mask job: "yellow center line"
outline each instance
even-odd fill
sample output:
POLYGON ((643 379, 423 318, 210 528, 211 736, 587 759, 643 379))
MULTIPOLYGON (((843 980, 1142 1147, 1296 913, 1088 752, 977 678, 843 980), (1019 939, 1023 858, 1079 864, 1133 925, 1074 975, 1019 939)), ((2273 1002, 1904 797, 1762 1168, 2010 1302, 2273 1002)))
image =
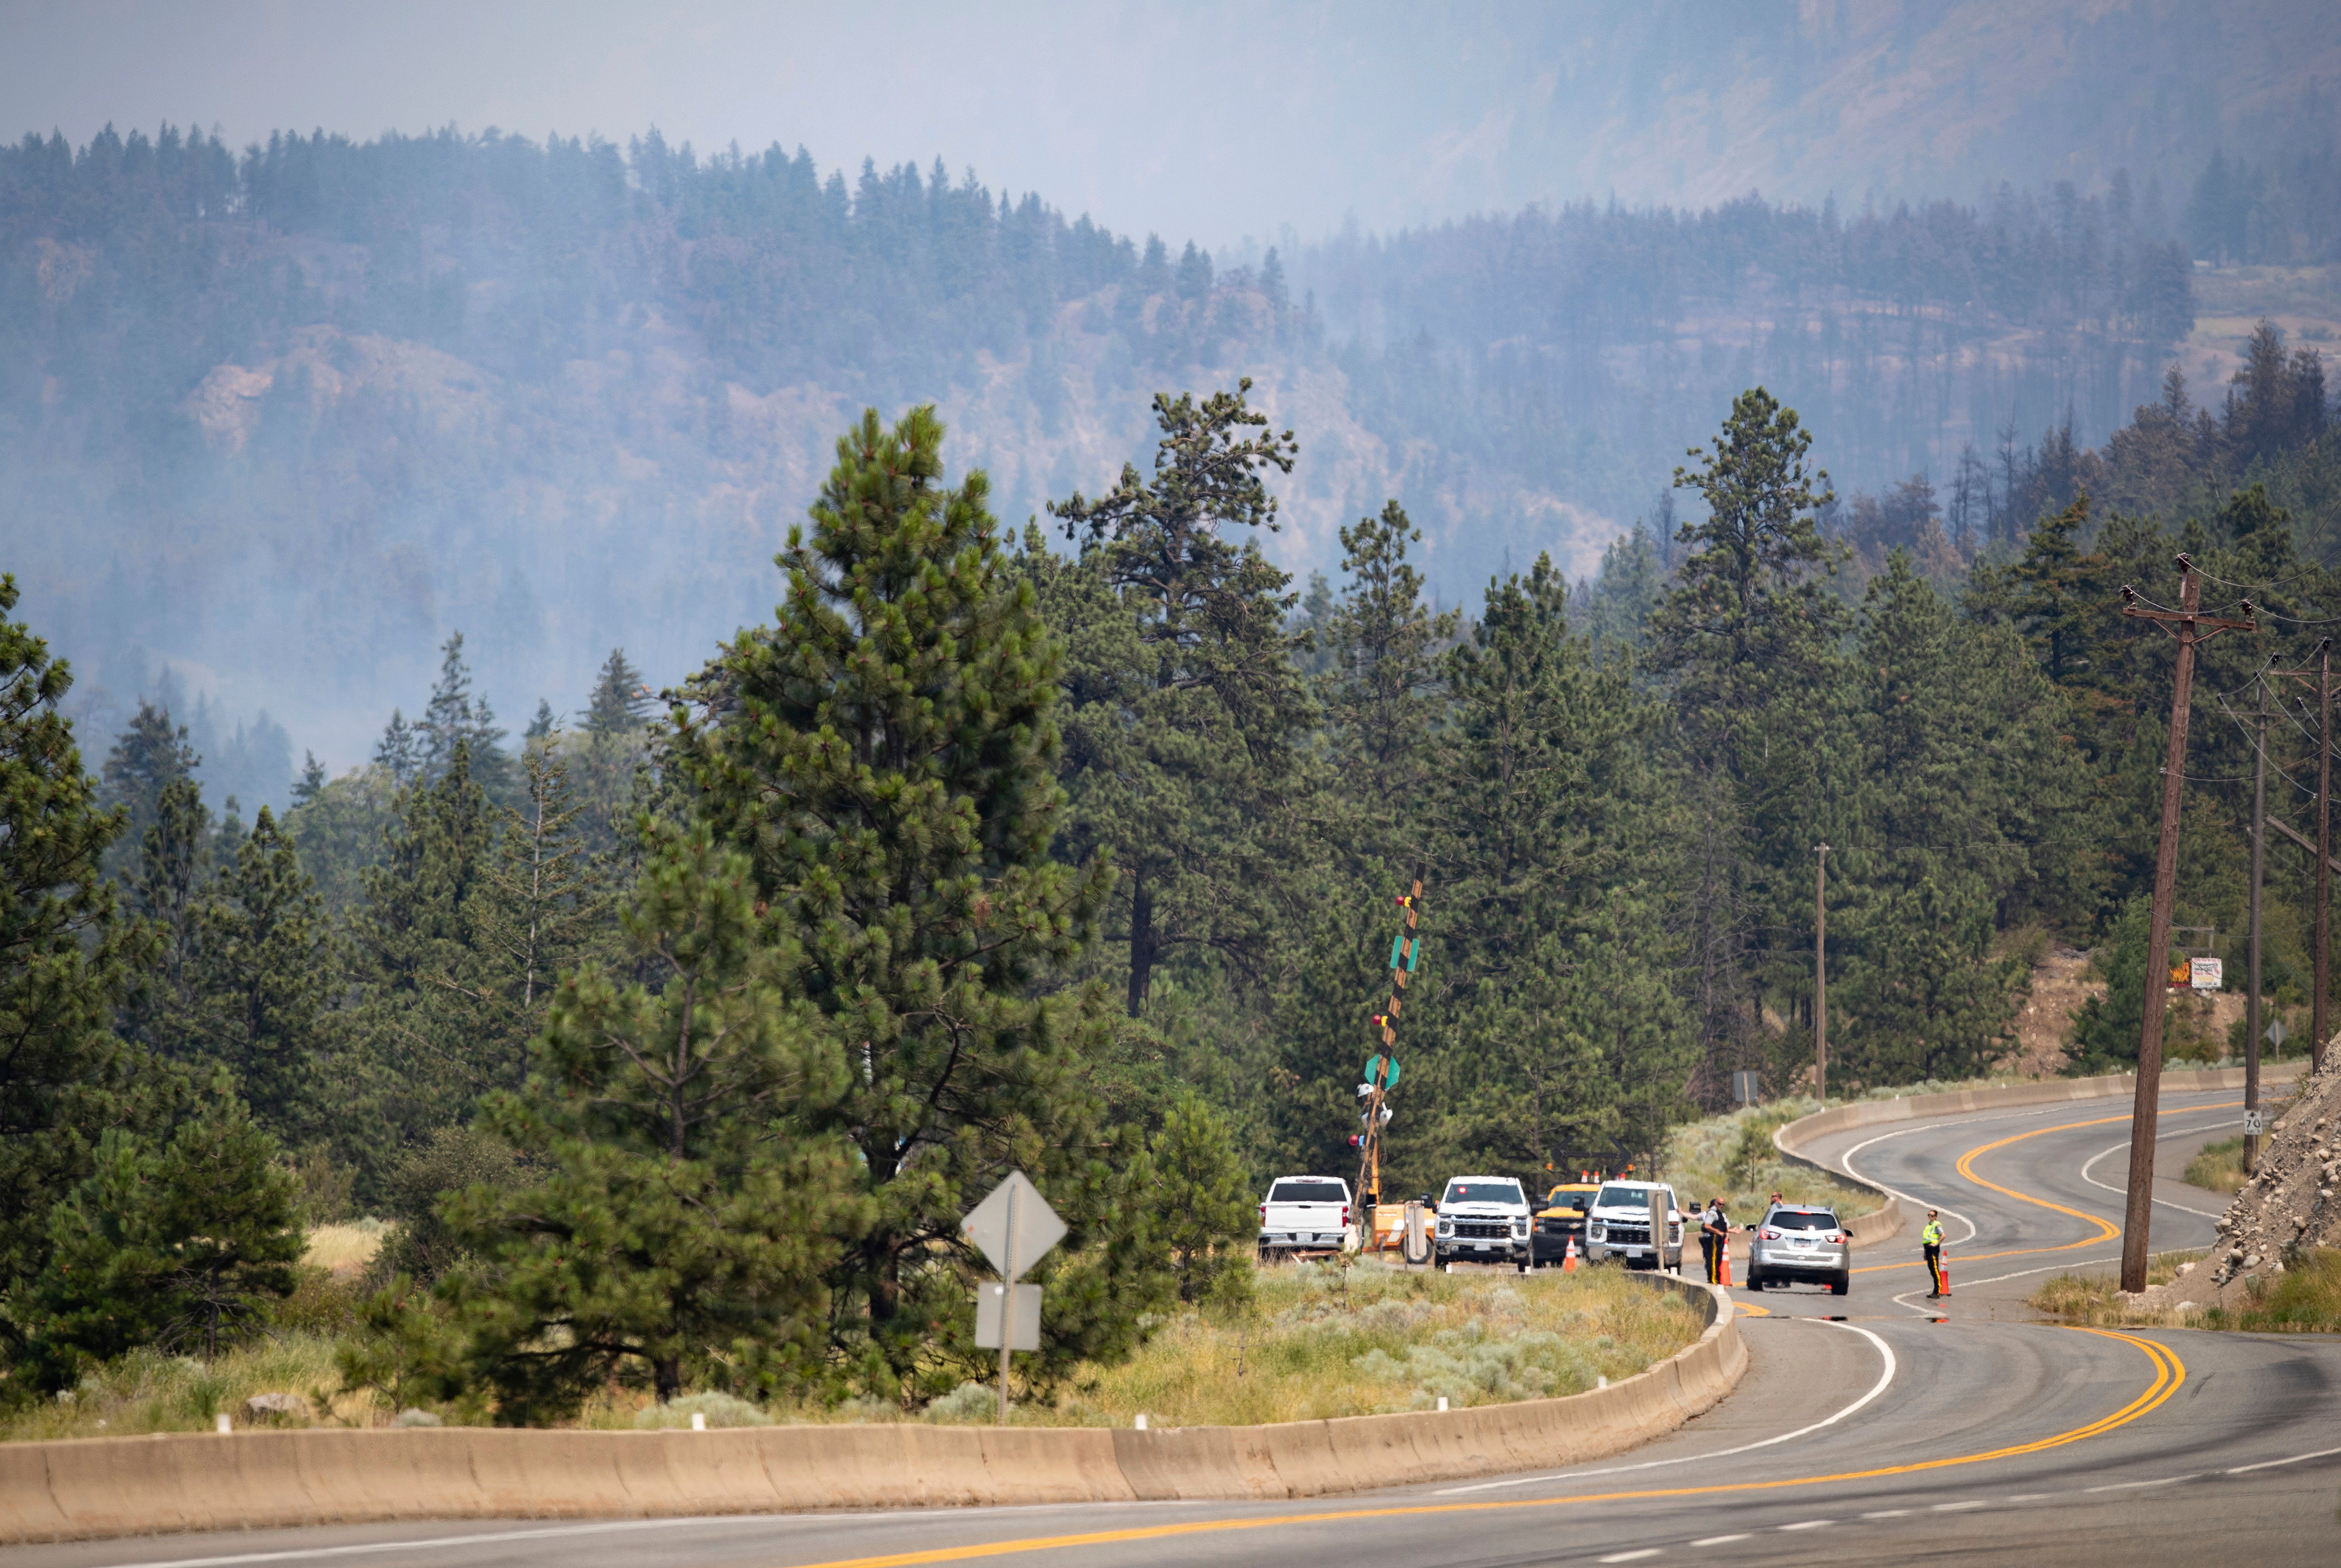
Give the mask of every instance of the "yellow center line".
POLYGON ((812 1564, 809 1568, 902 1568, 1062 1549, 1308 1523, 1565 1506, 1599 1502, 1670 1498, 1768 1491, 1865 1480, 1940 1469, 2037 1453, 2101 1434, 2138 1419, 2168 1400, 2186 1379, 2185 1366, 2167 1346, 2109 1329, 2077 1328, 2071 1330, 2127 1344, 2144 1353, 2155 1368, 2154 1379, 2144 1392, 2118 1410, 2095 1422, 2042 1439, 1988 1451, 1858 1471, 1776 1480, 1604 1493, 1572 1496, 1401 1505, 1182 1523, 922 1550, 812 1564))
MULTIPOLYGON (((2017 1191, 1977 1175, 1971 1163, 1981 1156, 2027 1139, 2058 1132, 2132 1120, 2129 1114, 2070 1123, 2016 1135, 1969 1150, 1956 1161, 1956 1171, 1973 1183, 2023 1203, 2046 1208, 2083 1220, 2095 1227, 2095 1233, 2078 1241, 2055 1245, 1978 1253, 1961 1250, 1956 1256, 1963 1264, 2010 1257, 2041 1255, 2084 1248, 2120 1237, 2120 1227, 2098 1216, 2017 1191)), ((1851 1270, 1857 1274, 1922 1267, 1924 1259, 1869 1265, 1851 1270)), ((2230 1108, 2242 1105, 2237 1101, 2187 1107, 2189 1111, 2230 1108)))

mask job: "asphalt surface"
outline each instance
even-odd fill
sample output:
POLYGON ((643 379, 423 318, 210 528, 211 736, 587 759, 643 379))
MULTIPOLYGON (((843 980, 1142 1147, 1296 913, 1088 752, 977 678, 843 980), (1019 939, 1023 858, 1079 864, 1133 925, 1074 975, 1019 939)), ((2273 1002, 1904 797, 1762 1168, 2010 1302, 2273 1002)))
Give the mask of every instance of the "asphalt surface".
MULTIPOLYGON (((1911 1224, 1903 1236, 1858 1257, 1848 1297, 1806 1286, 1740 1295, 1752 1366, 1734 1396, 1667 1440, 1574 1470, 1272 1504, 1154 1503, 589 1523, 407 1525, 259 1533, 0 1550, 0 1568, 92 1568, 98 1564, 451 1564, 467 1568, 864 1564, 1011 1560, 1046 1568, 1208 1564, 1498 1565, 1591 1563, 2169 1564, 2341 1563, 2341 1347, 2333 1339, 2162 1331, 2090 1332, 2028 1322, 2023 1298, 2048 1274, 2116 1267, 2128 1118, 2127 1103, 2109 1099, 1855 1132, 1810 1151, 1946 1213, 1953 1296, 1931 1303, 1911 1224)), ((2175 1174, 2199 1145, 2240 1125, 2234 1095, 2167 1097, 2157 1166, 2175 1174)), ((2205 1247, 2222 1199, 2168 1180, 2157 1186, 2157 1250, 2205 1247)))

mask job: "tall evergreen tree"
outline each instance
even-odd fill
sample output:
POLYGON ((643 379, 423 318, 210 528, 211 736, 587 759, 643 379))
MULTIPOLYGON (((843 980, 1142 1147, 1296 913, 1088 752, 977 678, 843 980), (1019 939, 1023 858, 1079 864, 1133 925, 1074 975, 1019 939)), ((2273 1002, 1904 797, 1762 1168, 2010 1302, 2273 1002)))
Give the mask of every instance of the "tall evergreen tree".
POLYGON ((548 1174, 514 1190, 476 1186, 442 1203, 452 1229, 483 1261, 448 1275, 441 1293, 458 1307, 464 1341, 458 1364, 496 1394, 499 1421, 532 1424, 563 1419, 614 1375, 644 1376, 661 1401, 711 1381, 752 1394, 817 1382, 826 1349, 830 1278, 875 1207, 833 1115, 852 1082, 848 1050, 810 1002, 787 993, 801 950, 762 898, 748 855, 718 846, 704 827, 664 839, 634 890, 625 918, 630 948, 645 982, 622 987, 592 965, 563 981, 543 1037, 544 1058, 523 1092, 492 1097, 486 1123, 548 1174))
POLYGON ((944 484, 941 422, 922 406, 889 430, 872 410, 845 438, 811 518, 779 557, 787 583, 777 625, 742 634, 698 683, 715 712, 676 734, 673 759, 716 831, 753 856, 758 888, 783 929, 802 934, 804 961, 791 981, 852 1067, 846 1092, 807 1121, 852 1139, 870 1217, 835 1275, 837 1353, 862 1382, 903 1394, 931 1361, 934 1324, 966 1321, 959 1217, 1012 1165, 1028 1170, 1074 1228, 1063 1255, 1042 1272, 1056 1282, 1034 1374, 1128 1346, 1161 1281, 1161 1261, 1138 1246, 1091 1246, 1128 1230, 1123 1195, 1077 1076, 1109 1028, 1094 993, 1046 994, 1089 932, 1104 889, 1101 868, 1075 871, 1049 854, 1065 807, 1053 776, 1061 649, 1037 617, 1034 593, 1008 571, 980 471, 944 484))
POLYGON ((125 1037, 153 1050, 184 1058, 194 1050, 203 909, 213 872, 214 825, 194 779, 182 777, 166 785, 156 802, 134 869, 125 878, 129 913, 144 926, 153 957, 137 974, 121 1022, 125 1037))
POLYGON ((466 992, 479 1045, 479 1069, 486 1082, 517 1090, 530 1075, 532 1044, 543 1028, 558 975, 573 968, 591 952, 610 909, 576 827, 581 809, 570 800, 566 762, 550 744, 531 747, 521 759, 525 782, 521 808, 502 812, 495 849, 465 910, 473 950, 473 987, 466 992))
POLYGON ((613 648, 603 664, 589 700, 585 726, 586 734, 599 740, 633 737, 640 733, 655 705, 640 673, 629 663, 622 648, 613 648))
POLYGON ((255 1118, 286 1143, 298 1143, 318 1132, 326 1118, 321 1074, 328 1056, 331 1006, 345 970, 313 883, 301 867, 295 847, 264 805, 251 834, 219 876, 200 918, 201 932, 195 964, 194 1042, 202 1052, 232 1072, 255 1118))
POLYGON ((102 798, 105 805, 126 811, 125 832, 117 839, 117 860, 134 855, 155 822, 164 791, 174 782, 191 779, 202 759, 189 741, 186 726, 174 725, 169 710, 142 700, 129 726, 115 741, 104 764, 102 798))
POLYGON ((463 657, 463 636, 460 630, 451 633, 442 650, 442 670, 418 728, 417 764, 421 779, 436 781, 453 768, 458 749, 463 751, 471 777, 494 801, 506 801, 513 783, 512 759, 501 745, 506 732, 496 725, 489 701, 473 691, 470 667, 463 657))
POLYGON ((1421 537, 1395 500, 1379 515, 1340 531, 1347 582, 1318 634, 1331 666, 1322 684, 1324 710, 1337 738, 1343 792, 1360 806, 1372 832, 1359 839, 1412 863, 1421 858, 1419 840, 1410 854, 1386 835, 1417 820, 1428 769, 1430 739, 1444 706, 1437 655, 1459 625, 1459 612, 1433 613, 1423 601, 1421 575, 1406 561, 1407 546, 1421 537))
POLYGON ((201 1353, 207 1360, 265 1325, 269 1306, 293 1292, 296 1264, 305 1248, 292 1176, 276 1162, 277 1144, 251 1117, 223 1077, 214 1083, 208 1102, 164 1141, 112 1128, 101 1139, 93 1172, 51 1216, 51 1262, 29 1295, 40 1351, 51 1385, 69 1384, 85 1367, 145 1345, 201 1353))
MULTIPOLYGON (((45 1267, 49 1248, 48 1211, 87 1174, 101 1129, 120 1117, 133 1063, 110 1029, 134 938, 117 919, 113 888, 101 872, 101 858, 126 822, 127 809, 102 809, 60 706, 73 683, 69 669, 13 613, 20 595, 13 576, 0 575, 0 1292, 13 1292, 45 1267)), ((13 1356, 18 1339, 7 1315, 0 1313, 0 1353, 13 1356)))
POLYGON ((1115 902, 1128 954, 1128 1011, 1141 1013, 1157 963, 1181 948, 1213 950, 1242 966, 1257 966, 1282 912, 1274 895, 1295 856, 1290 812, 1296 739, 1312 717, 1306 691, 1292 661, 1290 577, 1265 560, 1250 530, 1277 528, 1277 506, 1264 481, 1267 471, 1290 471, 1298 443, 1245 404, 1250 381, 1202 401, 1159 394, 1153 407, 1161 435, 1151 480, 1128 464, 1114 489, 1092 501, 1079 493, 1050 506, 1136 627, 1135 667, 1114 680, 1105 705, 1070 717, 1083 767, 1071 779, 1075 852, 1110 852, 1121 875, 1115 902))

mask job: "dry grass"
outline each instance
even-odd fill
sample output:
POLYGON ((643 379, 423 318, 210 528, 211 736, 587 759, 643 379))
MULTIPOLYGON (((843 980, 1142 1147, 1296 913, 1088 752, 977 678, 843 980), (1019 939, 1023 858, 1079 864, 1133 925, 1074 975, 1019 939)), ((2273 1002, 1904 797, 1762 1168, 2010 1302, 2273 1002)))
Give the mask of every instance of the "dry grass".
MULTIPOLYGON (((2102 1326, 2157 1326, 2263 1333, 2341 1333, 2341 1250, 2316 1248, 2276 1276, 2259 1275, 2248 1281, 2242 1304, 2233 1308, 2209 1306, 2193 1310, 2142 1311, 2118 1303, 2114 1282, 2102 1277, 2058 1276, 2032 1297, 2033 1306, 2063 1321, 2102 1326)), ((2158 1283, 2175 1275, 2177 1264, 2199 1258, 2202 1254, 2173 1254, 2156 1259, 2148 1282, 2158 1283)))
POLYGON ((0 1412, 0 1440, 16 1441, 210 1431, 218 1414, 226 1412, 239 1430, 253 1425, 244 1402, 254 1394, 284 1392, 305 1402, 304 1414, 270 1418, 264 1425, 298 1426, 333 1423, 368 1424, 371 1413, 363 1399, 330 1396, 340 1382, 334 1360, 335 1340, 326 1335, 291 1332, 224 1354, 211 1363, 147 1349, 125 1356, 53 1399, 0 1412))
POLYGON ((1141 1411, 1161 1425, 1247 1424, 1432 1408, 1443 1394, 1453 1408, 1578 1393, 1642 1371, 1695 1340, 1703 1327, 1698 1310, 1681 1296, 1605 1267, 1531 1275, 1412 1273, 1369 1262, 1346 1271, 1332 1264, 1300 1265, 1262 1271, 1253 1312, 1222 1318, 1190 1312, 1167 1324, 1131 1363, 1106 1370, 1041 1419, 1055 1424, 1130 1425, 1141 1411))
POLYGON ((2244 1139, 2238 1136, 2206 1145, 2186 1166, 2183 1179, 2188 1184, 2208 1190, 2232 1196, 2241 1191, 2246 1176, 2242 1162, 2244 1139))
POLYGON ((308 1232, 308 1249, 303 1261, 338 1277, 352 1277, 364 1271, 385 1242, 390 1228, 378 1219, 368 1218, 355 1222, 315 1226, 308 1232))
MULTIPOLYGON (((1243 1424, 1432 1408, 1442 1395, 1452 1408, 1584 1392, 1602 1378, 1629 1377, 1693 1342, 1703 1328, 1698 1310, 1687 1298, 1605 1266, 1575 1272, 1430 1274, 1364 1260, 1347 1269, 1330 1262, 1263 1269, 1249 1309, 1184 1312, 1164 1323, 1131 1363, 1093 1371, 1050 1405, 1019 1404, 1018 1425, 1130 1426, 1142 1411, 1155 1425, 1243 1424)), ((0 1424, 0 1439, 17 1440, 208 1430, 221 1410, 246 1426, 244 1400, 263 1391, 295 1394, 308 1408, 274 1424, 382 1424, 392 1414, 364 1394, 336 1395, 335 1328, 344 1327, 351 1286, 312 1266, 284 1315, 304 1324, 210 1364, 147 1351, 125 1357, 60 1399, 16 1410, 0 1424)), ((888 1421, 989 1422, 997 1417, 991 1384, 968 1384, 917 1417, 879 1401, 762 1410, 712 1394, 658 1411, 644 1392, 613 1388, 594 1395, 574 1424, 594 1430, 682 1424, 696 1408, 714 1425, 888 1421)))

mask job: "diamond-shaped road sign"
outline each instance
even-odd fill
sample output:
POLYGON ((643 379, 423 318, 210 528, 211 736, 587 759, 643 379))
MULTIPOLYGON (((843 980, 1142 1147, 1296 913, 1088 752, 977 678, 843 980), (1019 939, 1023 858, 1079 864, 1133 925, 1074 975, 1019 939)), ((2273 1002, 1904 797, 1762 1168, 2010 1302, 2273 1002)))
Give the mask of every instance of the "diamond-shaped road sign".
POLYGON ((991 1262, 1003 1282, 1011 1284, 1062 1239, 1068 1228, 1034 1186, 1021 1171, 1013 1171, 962 1220, 962 1234, 991 1262))
POLYGON ((2264 1032, 2264 1037, 2271 1046, 2279 1049, 2289 1032, 2280 1019, 2272 1021, 2264 1032))

